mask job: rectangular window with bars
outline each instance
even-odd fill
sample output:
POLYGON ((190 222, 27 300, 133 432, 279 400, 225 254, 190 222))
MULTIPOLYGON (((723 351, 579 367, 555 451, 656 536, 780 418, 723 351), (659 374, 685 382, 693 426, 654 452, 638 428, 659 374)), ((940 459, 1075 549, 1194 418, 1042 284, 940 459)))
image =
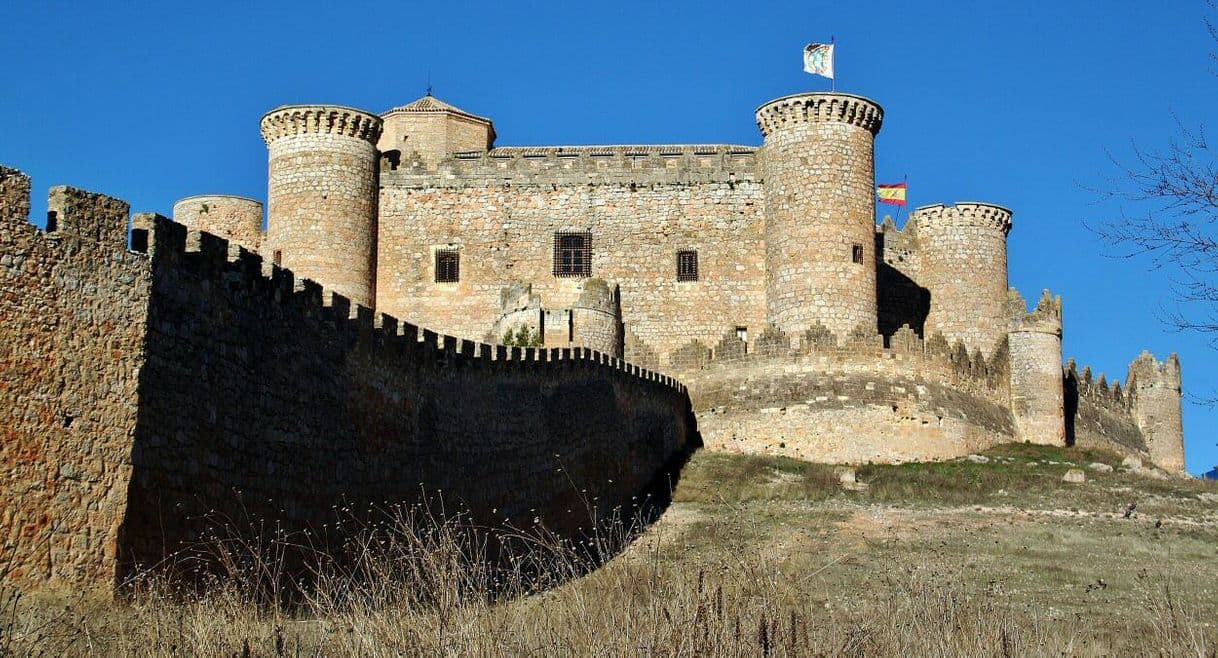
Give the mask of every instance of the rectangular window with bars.
POLYGON ((697 281, 699 278, 698 255, 696 251, 691 250, 677 251, 677 281, 697 281))
POLYGON ((436 251, 435 258, 435 282, 440 283, 453 283, 459 281, 460 273, 460 254, 458 250, 454 249, 441 249, 436 251))
POLYGON ((591 236, 589 232, 557 232, 554 236, 554 253, 553 272, 555 277, 586 277, 591 276, 591 236))
POLYGON ((863 246, 858 244, 852 245, 851 255, 852 253, 852 262, 858 264, 862 264, 864 255, 863 246))

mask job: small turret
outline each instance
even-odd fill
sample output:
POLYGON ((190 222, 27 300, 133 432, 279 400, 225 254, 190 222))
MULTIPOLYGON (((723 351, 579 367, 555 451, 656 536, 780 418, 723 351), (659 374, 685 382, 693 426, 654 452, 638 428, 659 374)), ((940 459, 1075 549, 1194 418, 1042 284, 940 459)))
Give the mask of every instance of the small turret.
POLYGON ((387 155, 393 154, 393 159, 409 165, 412 157, 418 157, 425 169, 434 169, 439 162, 453 152, 486 152, 492 147, 496 136, 492 120, 469 113, 438 99, 429 94, 406 105, 394 108, 382 114, 384 129, 377 144, 378 150, 387 155))
POLYGON ((779 98, 760 107, 755 115, 765 143, 759 153, 764 173, 767 321, 789 335, 797 335, 820 322, 841 339, 856 331, 877 332, 874 188, 874 139, 883 124, 883 109, 876 103, 863 97, 833 93, 806 93, 779 98))
POLYGON ((1132 412, 1135 420, 1142 432, 1152 461, 1161 468, 1171 471, 1183 471, 1185 467, 1185 457, 1183 440, 1181 367, 1178 356, 1174 353, 1160 363, 1149 351, 1144 351, 1129 367, 1127 390, 1133 399, 1132 412))
POLYGON ((950 344, 961 339, 969 349, 980 349, 988 356, 1008 330, 1007 296, 1008 281, 1007 260, 1007 237, 1012 226, 1012 212, 1006 208, 986 203, 960 202, 953 206, 935 205, 920 207, 911 214, 910 223, 915 225, 920 249, 920 284, 930 291, 930 307, 925 322, 925 335, 941 332, 950 344))
POLYGON ((264 115, 260 127, 269 152, 267 249, 262 250, 272 261, 292 270, 300 278, 311 278, 328 289, 347 297, 354 303, 374 307, 375 297, 375 260, 378 196, 378 160, 375 144, 381 132, 381 119, 370 113, 342 106, 284 106, 264 115))
POLYGON ((257 200, 231 195, 197 195, 178 200, 173 207, 173 220, 190 228, 214 234, 253 252, 259 252, 263 238, 263 204, 257 200))
POLYGON ((1066 445, 1065 403, 1062 368, 1062 303, 1060 297, 1054 297, 1046 289, 1035 309, 1030 313, 1022 296, 1013 287, 1009 292, 1009 362, 1011 406, 1019 438, 1026 442, 1062 446, 1066 445))

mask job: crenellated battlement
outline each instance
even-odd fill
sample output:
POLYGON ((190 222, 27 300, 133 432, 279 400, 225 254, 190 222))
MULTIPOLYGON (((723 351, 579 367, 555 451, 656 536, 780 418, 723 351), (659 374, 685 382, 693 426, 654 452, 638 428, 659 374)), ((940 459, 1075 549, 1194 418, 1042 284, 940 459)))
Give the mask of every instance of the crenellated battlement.
POLYGON ((909 222, 899 229, 890 215, 886 215, 880 224, 876 225, 876 233, 881 242, 882 252, 880 252, 883 261, 895 266, 904 271, 915 264, 919 251, 917 223, 909 222))
POLYGON ((30 214, 31 182, 29 176, 18 170, 0 165, 0 220, 24 221, 28 219, 30 214))
POLYGON ((206 232, 195 231, 157 214, 137 214, 133 220, 137 237, 132 242, 161 264, 255 296, 268 305, 280 305, 300 311, 304 316, 320 318, 331 327, 352 335, 365 335, 389 350, 420 349, 420 356, 435 364, 483 366, 494 372, 523 363, 556 363, 573 367, 604 367, 684 392, 685 386, 670 376, 644 369, 600 351, 581 347, 552 349, 508 347, 471 341, 432 331, 358 304, 307 279, 296 279, 291 271, 266 262, 261 256, 206 232))
POLYGON ((775 132, 800 123, 837 122, 855 126, 867 130, 875 136, 880 131, 884 115, 882 107, 876 102, 861 96, 836 93, 805 93, 786 96, 771 101, 759 107, 755 112, 757 124, 764 136, 768 137, 775 132))
POLYGON ((1129 365, 1128 378, 1129 385, 1136 382, 1145 386, 1152 385, 1169 389, 1174 389, 1178 392, 1181 386, 1181 368, 1178 355, 1174 352, 1162 361, 1157 360, 1151 352, 1145 350, 1129 365))
POLYGON ((701 370, 719 368, 748 368, 772 360, 793 362, 822 360, 826 363, 853 364, 885 370, 906 368, 911 372, 934 373, 942 380, 972 392, 989 394, 998 400, 1005 396, 1008 367, 1008 356, 1005 340, 996 346, 988 359, 980 350, 969 351, 962 341, 950 343, 938 332, 925 341, 907 325, 898 330, 885 345, 884 335, 860 329, 840 338, 819 323, 800 333, 797 341, 771 324, 759 335, 752 350, 729 328, 713 348, 692 340, 673 355, 671 368, 683 379, 701 370))
POLYGON ((1008 292, 1008 303, 1011 320, 1011 331, 1018 332, 1029 332, 1052 333, 1060 336, 1062 332, 1062 300, 1060 296, 1054 297, 1048 289, 1044 290, 1035 308, 1029 311, 1027 304, 1018 290, 1012 287, 1008 292))
POLYGON ((919 207, 911 212, 909 223, 914 225, 953 227, 968 226, 992 229, 1002 232, 1004 236, 1008 235, 1012 227, 1012 211, 1004 207, 993 204, 974 202, 958 202, 954 205, 934 204, 919 207))
POLYGON ((397 187, 456 188, 496 185, 539 186, 612 184, 644 186, 651 185, 722 183, 731 186, 759 179, 755 161, 756 147, 733 145, 652 145, 644 146, 613 145, 607 146, 500 147, 489 150, 454 153, 443 159, 434 168, 419 154, 405 153, 395 160, 382 156, 381 181, 383 185, 397 187))
POLYGON ((261 132, 264 140, 268 145, 280 138, 297 135, 310 134, 328 134, 348 136, 364 140, 375 145, 380 136, 383 124, 382 119, 374 114, 350 107, 330 105, 290 105, 277 108, 264 115, 261 120, 261 132))
POLYGON ((70 235, 111 246, 125 246, 127 242, 130 205, 124 201, 100 194, 93 193, 66 186, 58 186, 50 189, 48 204, 47 233, 70 235))
POLYGON ((1074 358, 1069 358, 1063 368, 1063 376, 1068 386, 1077 391, 1078 396, 1113 412, 1125 414, 1130 413, 1133 395, 1120 380, 1110 382, 1104 373, 1095 376, 1093 367, 1085 366, 1079 369, 1074 358))

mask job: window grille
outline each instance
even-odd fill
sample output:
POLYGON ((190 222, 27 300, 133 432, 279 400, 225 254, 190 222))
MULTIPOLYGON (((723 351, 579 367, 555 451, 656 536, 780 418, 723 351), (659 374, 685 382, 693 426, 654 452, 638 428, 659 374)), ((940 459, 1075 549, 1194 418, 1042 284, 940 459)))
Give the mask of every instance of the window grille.
POLYGON ((451 283, 459 281, 460 269, 460 255, 458 250, 454 249, 441 249, 436 251, 435 262, 435 282, 440 283, 451 283))
POLYGON ((589 232, 556 232, 554 238, 554 253, 553 272, 555 277, 586 277, 591 276, 591 236, 589 232))
POLYGON ((863 263, 863 254, 864 254, 862 245, 856 244, 852 246, 852 260, 854 263, 861 264, 863 263))
POLYGON ((699 277, 698 255, 696 251, 677 251, 677 281, 697 281, 699 277))

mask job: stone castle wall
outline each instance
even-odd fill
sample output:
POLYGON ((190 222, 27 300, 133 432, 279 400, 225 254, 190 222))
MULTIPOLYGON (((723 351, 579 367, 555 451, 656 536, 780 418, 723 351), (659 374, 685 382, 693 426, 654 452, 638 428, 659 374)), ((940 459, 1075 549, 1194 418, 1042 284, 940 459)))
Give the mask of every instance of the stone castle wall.
POLYGON ((1065 419, 1067 442, 1081 447, 1113 450, 1124 455, 1133 455, 1150 458, 1145 439, 1132 414, 1132 400, 1119 381, 1110 386, 1104 375, 1094 380, 1091 367, 1084 367, 1080 372, 1072 358, 1063 369, 1065 419))
POLYGON ((1007 404, 1005 357, 990 361, 948 348, 941 339, 924 344, 908 327, 894 335, 891 348, 883 348, 879 334, 837 344, 821 326, 800 338, 798 349, 790 350, 791 338, 771 330, 761 337, 756 352, 746 353, 726 335, 711 359, 677 374, 688 385, 707 448, 750 453, 779 454, 816 461, 861 463, 913 461, 954 457, 1015 439, 1016 429, 1007 404))
POLYGON ((879 332, 888 339, 904 326, 908 326, 919 336, 925 335, 925 322, 930 306, 930 293, 921 283, 921 255, 917 242, 917 226, 908 222, 903 230, 897 228, 891 217, 886 217, 883 223, 876 228, 877 308, 877 321, 879 332))
MULTIPOLYGON (((440 326, 460 337, 483 338, 499 317, 502 289, 513 282, 528 282, 548 310, 578 307, 583 279, 555 277, 553 267, 555 232, 588 232, 591 239, 591 276, 619 285, 628 359, 636 363, 643 352, 658 355, 655 366, 666 367, 672 352, 692 340, 714 342, 727 327, 740 326, 759 332, 765 320, 765 272, 761 187, 746 169, 734 170, 735 181, 720 171, 711 182, 648 182, 638 169, 608 167, 633 162, 624 156, 605 156, 606 168, 597 168, 598 157, 584 153, 569 161, 592 166, 595 182, 531 181, 532 164, 562 158, 513 159, 507 180, 493 181, 479 173, 454 178, 382 176, 377 308, 424 325, 440 326), (435 283, 435 251, 443 247, 461 251, 459 283, 435 283), (677 251, 696 250, 700 277, 697 281, 677 281, 677 251), (603 182, 620 175, 623 182, 603 182)), ((662 167, 664 155, 639 156, 660 178, 692 176, 662 167)), ((689 162, 698 156, 676 155, 671 163, 689 162)))
POLYGON ((356 306, 209 234, 190 234, 180 225, 156 216, 137 215, 131 241, 138 254, 126 250, 126 204, 71 190, 55 191, 56 231, 41 233, 20 216, 20 180, 5 170, 0 177, 4 204, 0 281, 4 354, 0 356, 0 401, 8 414, 3 457, 14 475, 3 488, 3 531, 13 544, 16 568, 8 577, 31 586, 111 587, 125 574, 203 536, 217 510, 238 521, 246 515, 294 530, 332 522, 341 502, 356 510, 413 500, 440 489, 450 510, 466 503, 480 522, 540 523, 565 535, 589 525, 589 509, 602 515, 629 503, 699 442, 687 395, 677 381, 589 350, 506 350, 436 334, 356 306))
POLYGON ((52 189, 48 232, 41 232, 29 223, 29 179, 17 171, 0 167, 0 461, 7 473, 0 489, 0 539, 6 547, 6 575, 11 581, 66 586, 82 582, 113 583, 118 546, 117 536, 124 514, 131 467, 130 452, 138 406, 137 372, 141 364, 151 273, 147 258, 126 251, 127 204, 70 188, 52 189))

